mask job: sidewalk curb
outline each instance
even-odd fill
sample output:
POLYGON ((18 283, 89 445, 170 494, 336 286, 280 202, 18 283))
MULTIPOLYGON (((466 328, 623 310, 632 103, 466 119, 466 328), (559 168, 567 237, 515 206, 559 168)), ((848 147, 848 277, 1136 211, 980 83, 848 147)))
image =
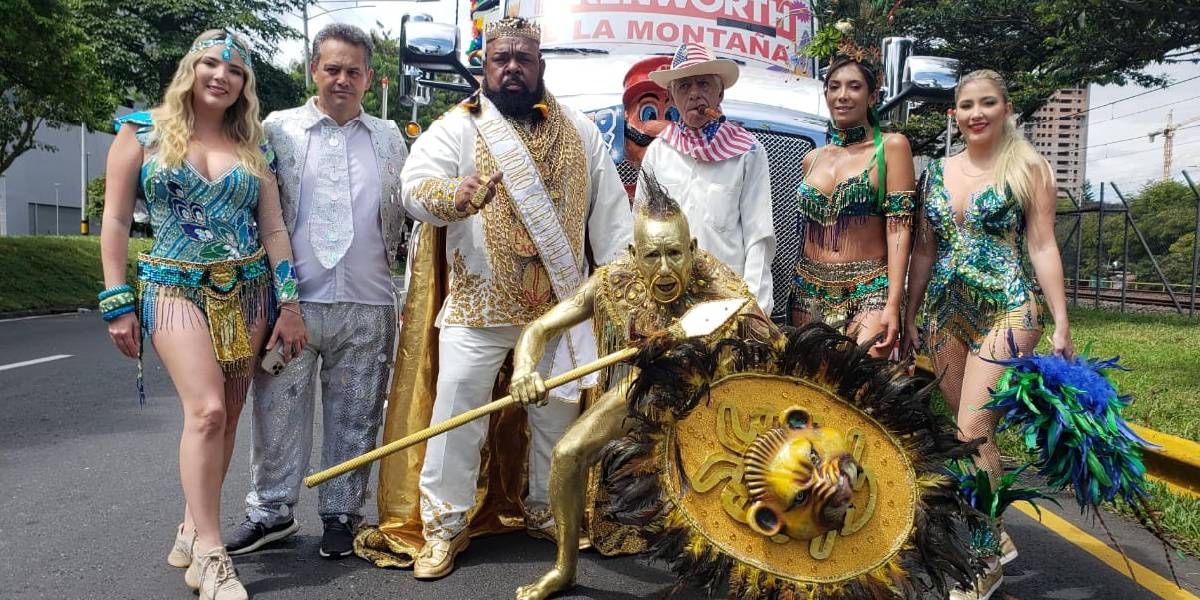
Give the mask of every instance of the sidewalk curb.
POLYGON ((1194 498, 1200 498, 1200 443, 1156 431, 1134 424, 1129 425, 1139 435, 1159 448, 1146 448, 1143 458, 1149 477, 1165 482, 1174 492, 1194 498))

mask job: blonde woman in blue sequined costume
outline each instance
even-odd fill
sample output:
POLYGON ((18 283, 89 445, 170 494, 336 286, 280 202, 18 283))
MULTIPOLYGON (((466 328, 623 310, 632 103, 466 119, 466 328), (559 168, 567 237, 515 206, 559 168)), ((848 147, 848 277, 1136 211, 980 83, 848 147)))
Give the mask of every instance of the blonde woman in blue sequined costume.
POLYGON ((797 191, 799 216, 807 231, 802 255, 795 268, 792 319, 795 326, 811 320, 846 323, 847 333, 862 343, 877 338, 871 350, 873 356, 888 357, 895 346, 901 329, 901 308, 909 251, 914 182, 912 152, 905 136, 881 133, 869 110, 878 101, 879 83, 873 68, 855 60, 835 59, 825 80, 825 96, 831 115, 830 133, 831 143, 806 155, 803 162, 804 177, 797 191))
POLYGON ((201 34, 181 61, 161 105, 147 113, 136 113, 117 120, 118 135, 109 153, 101 245, 106 290, 99 296, 109 332, 120 351, 131 358, 140 358, 142 336, 149 336, 182 400, 184 421, 180 450, 180 472, 186 503, 184 519, 167 562, 187 569, 184 580, 205 599, 237 600, 248 597, 223 549, 219 527, 220 490, 233 448, 235 429, 259 351, 267 340, 288 359, 305 344, 305 329, 298 311, 291 250, 281 217, 270 149, 264 144, 251 61, 243 43, 228 32, 213 30, 201 34), (156 242, 149 252, 139 256, 136 295, 126 283, 128 235, 135 198, 141 195, 149 207, 156 242))
MULTIPOLYGON (((906 351, 917 351, 918 335, 916 319, 927 289, 925 329, 932 335, 926 344, 941 375, 940 388, 957 421, 963 439, 985 438, 976 463, 995 479, 1001 474, 999 453, 994 440, 998 414, 982 409, 1004 368, 987 360, 1011 356, 1007 338, 1011 335, 1021 353, 1032 352, 1041 336, 1042 325, 1034 279, 1026 265, 1031 265, 1055 325, 1051 341, 1055 354, 1073 355, 1060 258, 1054 235, 1056 194, 1053 177, 1046 162, 1016 130, 1005 82, 995 71, 981 70, 965 75, 957 89, 954 117, 965 142, 965 151, 946 159, 935 159, 923 174, 919 191, 922 201, 910 271, 905 340, 906 351)), ((1000 584, 999 565, 994 565, 977 589, 955 598, 982 598, 1000 584)), ((1001 535, 1003 562, 1016 558, 1016 550, 1005 533, 1001 535)))

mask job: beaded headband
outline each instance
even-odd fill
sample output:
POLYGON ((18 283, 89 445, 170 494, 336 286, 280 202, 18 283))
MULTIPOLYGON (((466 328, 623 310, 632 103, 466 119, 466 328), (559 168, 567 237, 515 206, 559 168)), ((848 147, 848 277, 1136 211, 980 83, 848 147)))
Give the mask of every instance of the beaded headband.
POLYGON ((248 68, 252 69, 252 62, 249 53, 234 39, 233 34, 226 29, 224 38, 218 37, 196 42, 190 49, 189 53, 201 52, 211 47, 224 44, 224 48, 221 57, 223 61, 230 62, 232 57, 231 52, 236 51, 248 68))
POLYGON ((516 37, 528 39, 540 44, 541 38, 541 30, 538 24, 518 16, 509 16, 486 25, 484 32, 484 38, 489 41, 510 37, 516 37))

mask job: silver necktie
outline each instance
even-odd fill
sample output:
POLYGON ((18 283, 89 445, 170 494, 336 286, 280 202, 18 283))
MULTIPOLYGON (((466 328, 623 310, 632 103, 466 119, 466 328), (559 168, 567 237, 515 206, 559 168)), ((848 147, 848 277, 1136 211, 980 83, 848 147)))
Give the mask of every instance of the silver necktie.
POLYGON ((347 138, 346 129, 327 125, 321 128, 320 150, 313 210, 309 231, 310 242, 318 260, 326 269, 332 269, 345 254, 351 244, 354 235, 349 176, 347 138))

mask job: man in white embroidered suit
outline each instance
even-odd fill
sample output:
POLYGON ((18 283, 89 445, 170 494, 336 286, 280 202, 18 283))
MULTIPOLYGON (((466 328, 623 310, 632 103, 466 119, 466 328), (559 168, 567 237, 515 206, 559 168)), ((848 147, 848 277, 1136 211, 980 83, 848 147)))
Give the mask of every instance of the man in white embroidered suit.
MULTIPOLYGON (((680 121, 667 127, 648 147, 640 166, 654 175, 658 181, 681 206, 700 247, 725 264, 745 280, 766 315, 770 315, 773 307, 773 285, 770 267, 776 253, 776 241, 772 218, 772 196, 766 151, 748 131, 724 119, 719 108, 725 90, 735 84, 739 74, 737 64, 729 60, 715 59, 710 50, 701 44, 687 43, 679 46, 672 59, 671 68, 650 72, 649 77, 668 91, 672 103, 680 112, 680 121)), ((640 177, 636 196, 642 196, 640 177)))
MULTIPOLYGON (((303 315, 310 343, 277 377, 261 373, 256 377, 253 410, 253 456, 251 489, 246 498, 248 518, 226 538, 229 554, 245 554, 297 531, 293 510, 310 460, 317 379, 319 375, 323 416, 322 469, 374 449, 391 368, 396 328, 396 298, 391 271, 403 227, 400 173, 408 154, 396 124, 365 114, 360 101, 372 78, 370 37, 358 27, 334 23, 318 33, 313 43, 311 70, 319 94, 300 107, 270 114, 263 125, 279 160, 279 178, 284 219, 294 251, 303 315)), ((319 554, 328 559, 351 555, 354 530, 362 520, 369 466, 334 479, 319 489, 318 511, 325 525, 319 554)))
MULTIPOLYGON (((544 89, 538 27, 518 17, 509 17, 488 26, 483 91, 447 113, 417 140, 403 172, 405 209, 415 218, 427 224, 446 227, 446 255, 450 290, 438 316, 440 362, 431 422, 439 422, 488 402, 501 365, 525 326, 568 296, 585 280, 592 264, 604 264, 618 255, 632 239, 632 216, 617 171, 595 125, 582 114, 560 104, 544 89)), ((478 420, 429 440, 420 479, 421 514, 425 544, 414 564, 415 578, 438 579, 453 570, 455 557, 468 543, 466 517, 473 505, 487 420, 478 420)), ((553 538, 553 524, 549 515, 548 478, 552 448, 579 412, 579 385, 555 389, 547 405, 530 409, 529 485, 525 505, 527 530, 534 536, 553 538)), ((597 348, 588 322, 564 335, 539 366, 545 376, 560 373, 594 358, 597 348)))

